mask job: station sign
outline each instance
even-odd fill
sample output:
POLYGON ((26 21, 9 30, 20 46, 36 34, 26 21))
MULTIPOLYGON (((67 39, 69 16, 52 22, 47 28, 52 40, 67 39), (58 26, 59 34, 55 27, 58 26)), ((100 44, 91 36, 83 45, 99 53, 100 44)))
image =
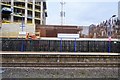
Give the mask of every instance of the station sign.
POLYGON ((57 36, 59 38, 69 38, 67 39, 71 38, 74 39, 77 38, 75 39, 79 38, 79 34, 68 34, 58 33, 57 36))
POLYGON ((25 32, 19 32, 19 37, 25 37, 27 33, 25 32))

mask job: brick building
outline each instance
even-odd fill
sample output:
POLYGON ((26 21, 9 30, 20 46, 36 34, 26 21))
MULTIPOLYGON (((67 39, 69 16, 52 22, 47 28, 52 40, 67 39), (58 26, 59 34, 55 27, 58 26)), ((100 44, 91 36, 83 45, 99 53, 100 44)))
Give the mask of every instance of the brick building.
POLYGON ((36 30, 35 28, 36 32, 40 32, 40 37, 57 37, 57 34, 60 33, 66 33, 71 34, 69 33, 74 34, 80 34, 81 37, 82 28, 78 26, 69 26, 65 25, 67 26, 63 25, 65 26, 57 25, 36 25, 36 30))

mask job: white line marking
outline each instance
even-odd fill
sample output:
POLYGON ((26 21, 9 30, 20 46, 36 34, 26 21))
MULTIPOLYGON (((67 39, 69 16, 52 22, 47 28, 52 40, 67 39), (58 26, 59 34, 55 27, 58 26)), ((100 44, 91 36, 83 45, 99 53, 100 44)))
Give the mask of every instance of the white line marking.
POLYGON ((47 55, 119 55, 119 53, 92 53, 86 52, 86 53, 72 52, 6 52, 2 51, 4 52, 0 52, 0 54, 34 54, 47 55))

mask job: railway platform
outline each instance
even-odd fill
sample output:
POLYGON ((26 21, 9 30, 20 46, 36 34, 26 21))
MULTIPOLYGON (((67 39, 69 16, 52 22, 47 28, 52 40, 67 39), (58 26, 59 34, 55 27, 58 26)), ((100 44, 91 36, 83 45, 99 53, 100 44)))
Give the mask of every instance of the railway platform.
POLYGON ((46 55, 117 55, 118 57, 119 53, 110 53, 96 52, 23 52, 9 51, 1 51, 0 54, 33 54, 46 55))

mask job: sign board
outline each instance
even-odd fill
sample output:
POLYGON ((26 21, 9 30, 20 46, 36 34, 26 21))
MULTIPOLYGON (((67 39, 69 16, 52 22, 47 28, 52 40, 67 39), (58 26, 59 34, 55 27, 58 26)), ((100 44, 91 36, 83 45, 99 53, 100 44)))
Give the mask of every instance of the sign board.
POLYGON ((20 36, 23 37, 21 36, 25 37, 26 36, 26 32, 19 32, 19 38, 20 36))
POLYGON ((71 39, 79 38, 79 34, 66 34, 58 33, 57 36, 59 38, 73 38, 71 39))

